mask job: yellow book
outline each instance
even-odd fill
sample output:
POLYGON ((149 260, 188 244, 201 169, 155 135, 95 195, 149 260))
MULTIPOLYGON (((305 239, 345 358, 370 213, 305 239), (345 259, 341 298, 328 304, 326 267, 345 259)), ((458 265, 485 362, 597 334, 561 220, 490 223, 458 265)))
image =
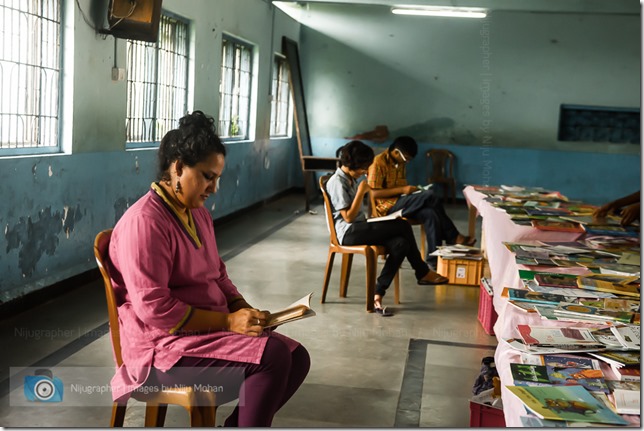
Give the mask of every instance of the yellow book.
POLYGON ((606 274, 592 274, 578 277, 577 282, 578 286, 583 289, 612 293, 619 295, 640 298, 640 280, 639 276, 625 276, 606 274))

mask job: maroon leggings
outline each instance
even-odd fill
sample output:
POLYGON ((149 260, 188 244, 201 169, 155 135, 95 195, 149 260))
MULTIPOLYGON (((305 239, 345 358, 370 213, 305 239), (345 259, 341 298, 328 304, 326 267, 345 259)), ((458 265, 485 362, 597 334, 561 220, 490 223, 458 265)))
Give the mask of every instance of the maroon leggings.
POLYGON ((163 385, 167 387, 178 385, 194 385, 222 387, 222 381, 225 386, 223 391, 216 393, 217 406, 239 398, 239 402, 232 413, 225 421, 226 427, 250 427, 271 426, 274 415, 291 397, 302 383, 310 368, 310 358, 306 349, 301 344, 292 352, 282 341, 274 337, 269 338, 259 364, 255 364, 197 357, 184 357, 172 368, 165 373, 153 368, 145 385, 163 385))

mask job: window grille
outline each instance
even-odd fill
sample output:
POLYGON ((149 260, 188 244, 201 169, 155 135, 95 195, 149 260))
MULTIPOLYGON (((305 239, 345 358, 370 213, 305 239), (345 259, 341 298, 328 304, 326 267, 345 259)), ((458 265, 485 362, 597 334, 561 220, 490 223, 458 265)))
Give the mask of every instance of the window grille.
POLYGON ((60 65, 61 7, 60 0, 0 0, 0 149, 2 153, 22 154, 56 152, 60 149, 59 136, 60 90, 61 82, 60 65))
POLYGON ((275 56, 273 67, 271 99, 271 109, 270 132, 270 137, 288 137, 291 129, 292 109, 289 79, 289 68, 285 58, 281 56, 275 56))
POLYGON ((181 20, 164 14, 161 18, 159 29, 159 37, 156 43, 133 40, 127 40, 127 63, 128 71, 127 90, 126 139, 129 147, 136 147, 156 145, 168 131, 178 127, 178 120, 187 112, 188 64, 188 24, 181 20))
POLYGON ((248 139, 250 107, 252 68, 252 46, 224 36, 222 44, 222 65, 220 86, 219 133, 222 138, 248 139))

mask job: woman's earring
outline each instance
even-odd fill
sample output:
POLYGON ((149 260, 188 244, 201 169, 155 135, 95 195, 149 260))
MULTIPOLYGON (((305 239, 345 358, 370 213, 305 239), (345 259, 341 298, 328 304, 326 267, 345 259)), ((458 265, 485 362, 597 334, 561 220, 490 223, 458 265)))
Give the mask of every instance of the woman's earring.
POLYGON ((177 182, 175 188, 175 193, 180 193, 181 191, 181 187, 180 180, 177 180, 177 182))

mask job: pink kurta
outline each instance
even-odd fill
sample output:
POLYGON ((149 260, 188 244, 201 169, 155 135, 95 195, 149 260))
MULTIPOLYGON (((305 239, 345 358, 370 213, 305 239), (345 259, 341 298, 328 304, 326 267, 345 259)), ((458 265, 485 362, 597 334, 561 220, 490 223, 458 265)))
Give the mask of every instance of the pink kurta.
POLYGON ((241 295, 227 275, 226 268, 218 253, 211 216, 205 208, 193 209, 192 213, 197 232, 202 245, 198 248, 165 202, 152 190, 126 211, 114 228, 109 249, 110 269, 118 306, 123 364, 117 371, 111 382, 114 401, 128 395, 146 381, 152 366, 166 372, 184 356, 211 358, 256 364, 260 362, 268 336, 279 336, 294 350, 300 343, 274 332, 266 332, 262 337, 252 337, 227 331, 188 335, 174 332, 189 318, 191 307, 228 313, 227 301, 241 295))

